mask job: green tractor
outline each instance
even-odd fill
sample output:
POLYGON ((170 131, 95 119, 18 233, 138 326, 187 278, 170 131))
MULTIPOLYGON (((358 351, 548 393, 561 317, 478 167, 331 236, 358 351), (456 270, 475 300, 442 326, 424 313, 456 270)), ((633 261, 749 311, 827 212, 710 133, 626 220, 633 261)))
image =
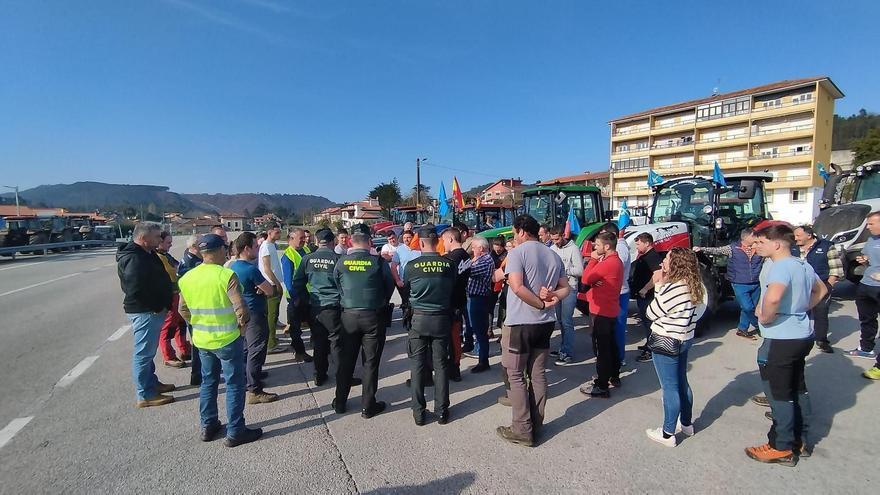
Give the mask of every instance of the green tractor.
MULTIPOLYGON (((601 226, 605 224, 611 213, 605 211, 600 189, 594 186, 560 185, 547 185, 531 188, 523 191, 523 212, 535 218, 539 224, 551 226, 565 225, 570 210, 573 210, 581 229, 575 240, 576 244, 580 247, 585 240, 590 240, 594 238, 601 226)), ((486 230, 477 235, 490 239, 501 235, 508 239, 512 238, 513 234, 512 227, 508 226, 501 228, 486 230)))

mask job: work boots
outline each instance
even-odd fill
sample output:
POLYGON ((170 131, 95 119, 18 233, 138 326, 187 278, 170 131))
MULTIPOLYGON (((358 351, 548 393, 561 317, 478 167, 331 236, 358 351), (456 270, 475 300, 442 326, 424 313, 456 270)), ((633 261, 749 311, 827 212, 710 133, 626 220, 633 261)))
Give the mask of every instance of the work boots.
POLYGON ((159 406, 168 404, 174 402, 174 397, 160 394, 155 395, 157 396, 143 400, 139 400, 137 403, 137 408, 143 408, 159 406))
POLYGON ((528 435, 515 433, 510 426, 498 426, 496 430, 497 435, 506 441, 515 444, 530 447, 534 445, 532 437, 528 435))

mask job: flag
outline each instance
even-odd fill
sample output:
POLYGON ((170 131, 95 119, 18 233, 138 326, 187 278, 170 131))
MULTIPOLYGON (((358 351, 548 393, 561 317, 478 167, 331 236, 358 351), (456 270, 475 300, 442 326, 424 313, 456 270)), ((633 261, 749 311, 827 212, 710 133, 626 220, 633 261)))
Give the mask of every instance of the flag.
POLYGON ((441 217, 445 217, 449 213, 449 209, 448 200, 443 182, 441 180, 441 184, 438 197, 438 212, 441 217))
POLYGON ((476 198, 475 207, 478 211, 480 209, 481 205, 481 198, 479 194, 476 198))
POLYGON ((717 161, 714 162, 713 180, 717 183, 722 186, 727 186, 725 178, 719 166, 717 161))
POLYGON ((566 220, 564 237, 570 238, 578 235, 581 229, 579 222, 577 218, 574 213, 574 209, 570 208, 567 220, 566 220))
POLYGON ((452 193, 453 197, 453 204, 454 208, 460 209, 464 209, 464 203, 462 193, 458 182, 456 176, 453 179, 453 189, 452 193))
POLYGON ((620 231, 622 231, 629 226, 631 219, 630 214, 626 200, 623 200, 620 207, 620 212, 617 223, 617 226, 620 231))
POLYGON ((649 169, 648 178, 648 183, 649 187, 653 187, 662 183, 664 179, 661 175, 655 172, 651 169, 649 169))
POLYGON ((830 177, 830 175, 826 170, 823 163, 818 161, 817 166, 819 174, 823 179, 823 180, 826 184, 827 182, 830 177))

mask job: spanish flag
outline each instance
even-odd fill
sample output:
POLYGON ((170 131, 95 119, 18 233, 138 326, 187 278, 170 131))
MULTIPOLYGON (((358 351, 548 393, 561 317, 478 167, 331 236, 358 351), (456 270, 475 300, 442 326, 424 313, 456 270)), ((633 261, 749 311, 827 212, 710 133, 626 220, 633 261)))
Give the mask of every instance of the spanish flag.
POLYGON ((456 177, 454 177, 452 186, 453 206, 458 209, 464 209, 464 202, 462 194, 461 189, 458 182, 456 177))

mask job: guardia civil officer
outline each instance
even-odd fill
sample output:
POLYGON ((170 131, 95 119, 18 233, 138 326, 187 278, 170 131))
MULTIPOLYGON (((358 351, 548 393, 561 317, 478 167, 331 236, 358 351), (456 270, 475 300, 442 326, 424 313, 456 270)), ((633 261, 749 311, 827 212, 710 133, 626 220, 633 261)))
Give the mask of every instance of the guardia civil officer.
POLYGON ((362 417, 369 419, 385 410, 385 402, 374 400, 378 384, 378 369, 385 338, 385 321, 382 315, 390 299, 395 285, 388 264, 381 256, 370 254, 370 231, 368 226, 361 224, 354 227, 351 237, 352 247, 337 261, 334 274, 340 293, 343 331, 340 364, 337 374, 336 397, 333 402, 334 411, 344 414, 351 386, 352 374, 359 353, 363 348, 364 364, 362 403, 362 417))
MULTIPOLYGON (((315 235, 318 245, 315 251, 303 257, 295 273, 292 284, 298 298, 309 301, 310 309, 310 321, 314 350, 315 386, 323 386, 327 381, 329 364, 328 357, 332 356, 333 361, 340 365, 342 323, 341 318, 340 293, 334 274, 339 255, 335 253, 335 236, 331 230, 326 228, 316 231, 315 235)), ((356 385, 360 383, 360 379, 354 379, 351 384, 356 385)))
POLYGON ((427 363, 429 354, 433 356, 435 396, 434 409, 439 424, 447 424, 449 419, 449 383, 447 351, 449 346, 453 292, 458 271, 457 266, 437 252, 438 236, 433 225, 419 230, 419 239, 422 256, 408 262, 405 269, 405 287, 409 290, 412 318, 408 336, 409 354, 411 361, 411 384, 413 416, 417 426, 425 425, 426 402, 424 392, 426 376, 429 372, 427 363))

